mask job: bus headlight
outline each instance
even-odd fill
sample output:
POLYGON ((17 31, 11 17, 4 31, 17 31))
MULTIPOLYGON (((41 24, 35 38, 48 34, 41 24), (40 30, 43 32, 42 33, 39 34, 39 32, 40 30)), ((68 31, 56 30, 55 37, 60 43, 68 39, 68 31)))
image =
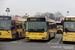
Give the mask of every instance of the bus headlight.
POLYGON ((27 34, 25 37, 29 37, 27 34))

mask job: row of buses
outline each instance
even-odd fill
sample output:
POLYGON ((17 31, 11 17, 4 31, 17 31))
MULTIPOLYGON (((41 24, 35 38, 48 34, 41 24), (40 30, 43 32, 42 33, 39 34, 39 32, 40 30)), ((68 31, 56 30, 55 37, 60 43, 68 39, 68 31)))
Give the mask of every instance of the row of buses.
POLYGON ((26 38, 24 39, 31 40, 49 40, 51 38, 55 38, 56 34, 56 25, 55 21, 51 19, 45 18, 41 17, 43 18, 33 17, 29 17, 26 19, 16 18, 16 17, 12 20, 13 19, 9 16, 0 16, 0 39, 18 39, 24 37, 26 38))
POLYGON ((49 40, 51 38, 55 38, 56 34, 56 33, 61 32, 62 34, 62 40, 63 42, 67 41, 71 41, 75 42, 75 17, 69 16, 71 17, 67 16, 69 17, 64 17, 61 23, 60 22, 58 23, 55 22, 55 20, 50 19, 43 17, 29 17, 26 19, 17 18, 15 17, 13 21, 12 18, 8 16, 0 16, 0 39, 17 39, 25 37, 25 39, 30 40, 49 40))

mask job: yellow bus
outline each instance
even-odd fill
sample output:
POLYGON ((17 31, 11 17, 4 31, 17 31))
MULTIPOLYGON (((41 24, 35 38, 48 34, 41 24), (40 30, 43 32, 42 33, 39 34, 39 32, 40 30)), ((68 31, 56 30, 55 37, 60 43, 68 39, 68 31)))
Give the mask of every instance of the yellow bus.
POLYGON ((62 41, 64 42, 68 41, 69 42, 75 42, 75 16, 67 16, 62 20, 63 26, 63 32, 62 41))
POLYGON ((23 22, 20 18, 18 19, 19 18, 15 18, 12 20, 13 19, 9 16, 0 16, 0 39, 18 39, 24 37, 25 37, 25 31, 24 20, 23 22))
POLYGON ((25 25, 26 23, 26 29, 25 27, 26 30, 25 35, 25 39, 30 40, 48 40, 53 37, 54 39, 56 35, 56 24, 54 20, 42 17, 28 17, 26 20, 25 25))

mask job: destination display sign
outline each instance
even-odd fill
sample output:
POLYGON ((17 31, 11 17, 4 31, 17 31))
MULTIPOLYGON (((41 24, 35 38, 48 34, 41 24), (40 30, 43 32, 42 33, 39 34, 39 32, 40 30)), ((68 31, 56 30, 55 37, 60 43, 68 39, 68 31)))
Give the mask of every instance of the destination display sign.
POLYGON ((11 20, 11 17, 2 17, 1 15, 0 20, 11 20))
POLYGON ((27 18, 27 21, 45 21, 45 18, 27 18))

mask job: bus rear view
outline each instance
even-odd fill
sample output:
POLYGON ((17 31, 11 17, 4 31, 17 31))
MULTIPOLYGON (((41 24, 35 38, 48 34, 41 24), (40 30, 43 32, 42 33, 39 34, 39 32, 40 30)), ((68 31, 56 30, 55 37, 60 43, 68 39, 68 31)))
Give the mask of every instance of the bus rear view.
POLYGON ((61 21, 56 21, 56 23, 57 29, 56 27, 57 33, 62 33, 63 31, 63 24, 62 26, 61 21))
POLYGON ((64 17, 63 24, 63 37, 62 38, 63 42, 68 41, 75 42, 75 17, 66 17, 65 19, 64 17))

